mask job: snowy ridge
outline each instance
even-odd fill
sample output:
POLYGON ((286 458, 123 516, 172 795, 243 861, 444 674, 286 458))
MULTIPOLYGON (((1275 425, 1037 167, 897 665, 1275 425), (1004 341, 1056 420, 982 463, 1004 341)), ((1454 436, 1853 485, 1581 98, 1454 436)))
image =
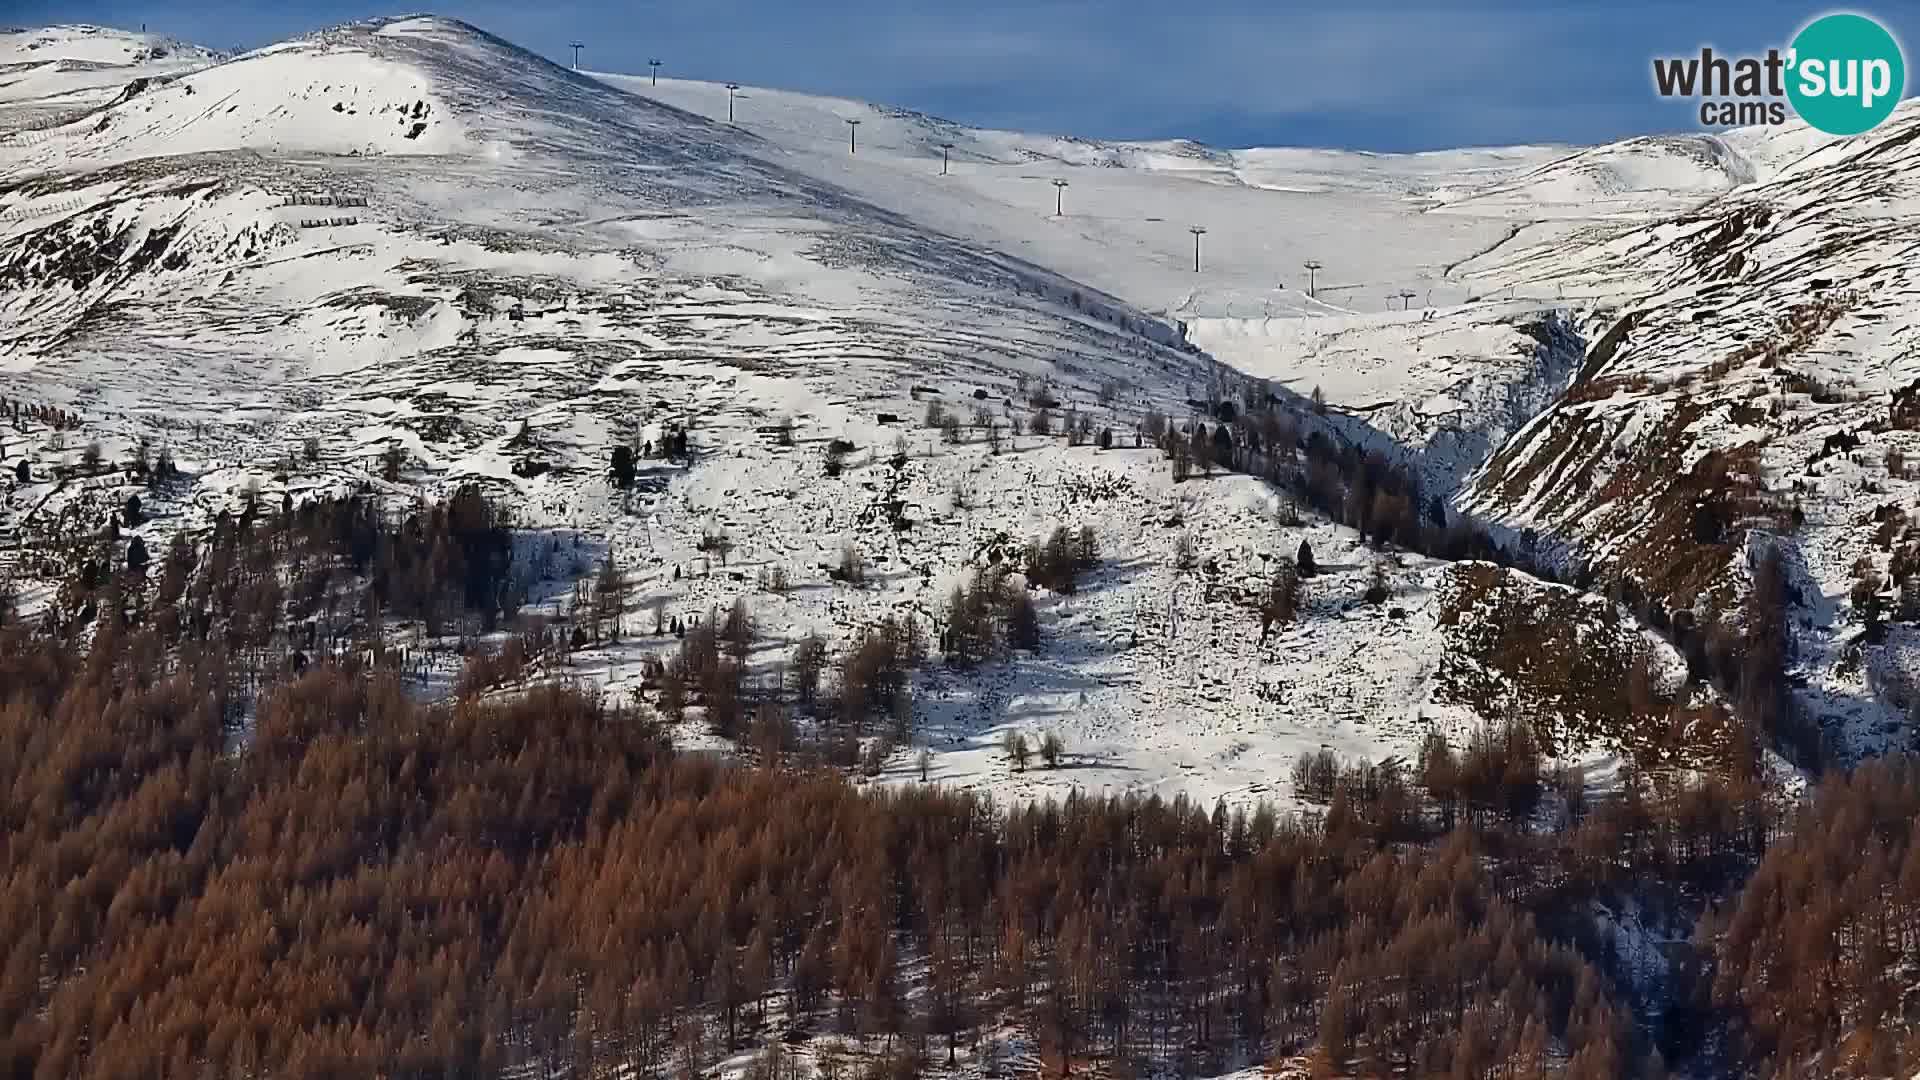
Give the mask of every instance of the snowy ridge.
POLYGON ((162 37, 87 25, 66 25, 27 30, 0 30, 0 133, 15 131, 9 141, 26 141, 18 131, 51 127, 113 99, 135 81, 170 77, 207 66, 218 58, 212 51, 162 37))
MULTIPOLYGON (((1392 155, 1309 149, 1223 150, 1186 142, 1124 143, 978 129, 922 114, 852 101, 745 86, 733 94, 734 127, 756 140, 752 153, 849 191, 928 226, 1015 253, 1151 311, 1190 322, 1201 318, 1375 313, 1402 306, 1394 294, 1407 287, 1439 304, 1461 304, 1475 289, 1449 279, 1445 269, 1500 241, 1511 225, 1500 213, 1423 214, 1438 187, 1494 182, 1564 155, 1564 147, 1524 147, 1392 155), (1201 273, 1195 273, 1193 227, 1203 227, 1201 273), (1313 283, 1302 265, 1310 259, 1325 265, 1313 283), (943 174, 941 143, 952 143, 943 174), (1354 236, 1378 237, 1383 242, 1353 243, 1354 236)), ((635 96, 725 123, 730 95, 724 84, 605 74, 596 77, 635 96)))
POLYGON ((1756 181, 1761 170, 1727 139, 1711 135, 1688 136, 1649 136, 1582 150, 1508 180, 1436 191, 1434 197, 1452 211, 1513 207, 1541 213, 1590 217, 1602 206, 1610 213, 1626 212, 1654 216, 1756 181))
MULTIPOLYGON (((1221 149, 1189 140, 1119 141, 979 128, 912 110, 852 100, 746 85, 735 94, 738 123, 781 147, 799 149, 821 142, 845 142, 845 120, 859 119, 858 147, 883 159, 914 158, 938 162, 942 142, 951 142, 950 162, 1001 165, 1044 163, 1174 174, 1184 178, 1296 192, 1359 191, 1419 194, 1434 186, 1478 180, 1487 183, 1565 155, 1567 148, 1547 146, 1496 147, 1399 154, 1312 148, 1221 149)), ((727 93, 723 83, 598 72, 593 76, 632 93, 698 113, 723 116, 727 93)))

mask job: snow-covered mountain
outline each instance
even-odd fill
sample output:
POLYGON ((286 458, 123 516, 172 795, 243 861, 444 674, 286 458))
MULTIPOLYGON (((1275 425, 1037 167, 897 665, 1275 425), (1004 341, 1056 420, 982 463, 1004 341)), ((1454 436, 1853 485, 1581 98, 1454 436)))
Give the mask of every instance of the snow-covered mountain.
POLYGON ((212 51, 156 35, 132 33, 90 25, 67 25, 28 30, 0 29, 0 130, 11 131, 10 142, 23 141, 21 132, 54 125, 107 102, 141 80, 163 79, 209 65, 218 58, 212 51))
MULTIPOLYGON (((1224 151, 1187 142, 1129 143, 978 129, 906 110, 763 88, 644 76, 598 75, 637 96, 724 121, 731 103, 736 126, 762 142, 763 155, 910 218, 1014 252, 1179 322, 1217 360, 1306 396, 1317 389, 1402 444, 1428 451, 1431 480, 1448 489, 1572 374, 1565 355, 1540 355, 1542 312, 1559 304, 1555 288, 1517 276, 1486 280, 1460 272, 1525 228, 1560 231, 1618 219, 1615 209, 1553 179, 1585 155, 1633 160, 1642 152, 1628 145, 1591 151, 1537 145, 1393 155, 1292 147, 1224 151), (1522 221, 1497 192, 1543 212, 1522 221), (1194 227, 1204 228, 1196 273, 1194 227)), ((1649 186, 1637 192, 1649 208, 1673 201, 1667 190, 1649 186)), ((1620 168, 1629 180, 1662 181, 1658 168, 1620 168)), ((1725 158, 1746 161, 1730 142, 1725 158)))
POLYGON ((1615 294, 1590 310, 1591 349, 1569 391, 1507 443, 1466 485, 1465 505, 1564 540, 1603 574, 1621 574, 1670 609, 1729 609, 1744 594, 1754 545, 1782 545, 1799 574, 1798 641, 1807 704, 1841 746, 1859 751, 1905 736, 1884 719, 1911 706, 1911 647, 1902 627, 1870 627, 1882 616, 1904 622, 1917 613, 1893 598, 1915 571, 1905 522, 1918 492, 1905 459, 1920 451, 1912 400, 1920 379, 1915 255, 1920 252, 1920 108, 1910 102, 1875 132, 1845 141, 1822 141, 1767 179, 1655 222, 1593 233, 1574 242, 1508 250, 1509 266, 1552 275, 1577 291, 1615 294))
MULTIPOLYGON (((1593 679, 1622 679, 1642 660, 1676 691, 1684 668, 1672 647, 1600 598, 1490 567, 1379 553, 1250 476, 1174 481, 1162 456, 1132 438, 1149 412, 1185 421, 1216 390, 1259 378, 1294 407, 1320 390, 1326 430, 1421 467, 1427 488, 1502 521, 1596 553, 1613 541, 1518 479, 1554 424, 1634 357, 1596 312, 1638 295, 1709 295, 1689 274, 1760 272, 1710 236, 1737 208, 1806 199, 1805 229, 1841 228, 1814 207, 1827 186, 1893 183, 1899 146, 1871 152, 1761 135, 1404 155, 1098 142, 974 129, 902 110, 758 89, 710 84, 572 72, 450 19, 410 18, 342 26, 226 60, 109 31, 25 33, 52 62, 147 53, 116 88, 23 90, 0 119, 0 389, 80 416, 78 432, 27 421, 4 428, 10 566, 26 581, 131 491, 121 476, 68 466, 165 445, 192 483, 146 506, 148 543, 198 528, 254 488, 270 501, 368 485, 400 502, 477 482, 509 499, 526 525, 572 541, 583 567, 609 549, 633 586, 629 628, 749 600, 764 631, 755 669, 770 673, 810 628, 837 643, 889 611, 936 621, 952 583, 1035 534, 1092 526, 1104 557, 1080 590, 1042 603, 1043 648, 968 674, 929 668, 918 688, 920 735, 937 778, 1019 792, 1069 786, 1186 790, 1204 798, 1284 791, 1290 762, 1324 745, 1351 757, 1408 755, 1433 724, 1453 732, 1520 712, 1538 717, 1567 758, 1600 761, 1648 747, 1530 652, 1542 640, 1585 657, 1593 679), (1320 562, 1301 621, 1266 636, 1255 608, 1273 566, 1305 540, 1320 562), (1006 729, 1062 733, 1075 769, 1012 773, 995 748, 1006 729), (607 484, 611 446, 661 444, 675 428, 688 432, 690 465, 647 459, 631 492, 607 484), (1041 411, 1114 432, 1113 446, 1009 430, 1041 411), (872 567, 857 589, 832 573, 850 546, 872 567), (925 421, 936 410, 961 418, 956 442, 925 421)), ((571 671, 623 692, 671 642, 643 633, 575 653, 571 671)), ((1634 326, 1664 326, 1687 357, 1724 324, 1676 302, 1634 326)), ((887 768, 905 777, 915 749, 902 747, 887 768)))

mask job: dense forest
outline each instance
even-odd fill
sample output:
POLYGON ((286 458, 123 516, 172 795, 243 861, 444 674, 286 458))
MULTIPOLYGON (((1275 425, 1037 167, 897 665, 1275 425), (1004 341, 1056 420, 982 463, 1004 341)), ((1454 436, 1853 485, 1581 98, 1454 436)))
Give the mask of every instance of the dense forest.
MULTIPOLYGON (((1305 758, 1293 777, 1308 812, 1132 796, 1008 806, 930 785, 863 789, 848 768, 851 749, 911 711, 911 667, 935 650, 964 667, 1028 630, 1028 602, 984 578, 955 591, 955 607, 977 612, 932 644, 911 619, 873 626, 834 656, 818 638, 803 642, 780 682, 742 679, 740 658, 756 630, 744 605, 695 625, 641 697, 620 701, 523 678, 525 657, 601 631, 604 603, 584 606, 590 626, 548 627, 518 612, 527 583, 506 518, 475 491, 393 520, 358 498, 223 517, 200 548, 183 540, 149 561, 104 538, 39 615, 0 622, 0 1061, 0 1075, 21 1077, 276 1076, 707 1075, 724 1056, 757 1049, 759 1076, 799 1076, 798 1044, 822 1079, 995 1068, 995 1047, 1017 1037, 1047 1073, 1208 1075, 1247 1061, 1294 1061, 1318 1075, 1601 1078, 1662 1073, 1880 1076, 1920 1067, 1907 984, 1920 959, 1920 765, 1894 758, 1828 781, 1799 809, 1781 802, 1751 756, 1721 777, 1623 773, 1615 793, 1596 798, 1577 771, 1550 768, 1524 720, 1480 731, 1463 746, 1430 737, 1415 762, 1305 758), (475 651, 452 697, 428 702, 407 685, 403 651, 382 635, 399 613, 448 634, 514 627, 505 648, 475 651), (1663 942, 1652 988, 1595 929, 1600 908, 1637 908, 1698 929, 1663 942), (739 740, 735 759, 676 753, 664 723, 695 703, 739 740)), ((1094 538, 1057 535, 1026 554, 1063 586, 1096 554, 1094 538)))

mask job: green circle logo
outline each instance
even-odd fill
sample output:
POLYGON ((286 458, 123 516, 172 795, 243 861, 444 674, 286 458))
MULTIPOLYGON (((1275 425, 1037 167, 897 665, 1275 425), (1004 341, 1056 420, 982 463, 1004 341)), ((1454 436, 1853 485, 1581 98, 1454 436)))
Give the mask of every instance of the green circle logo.
POLYGON ((1861 15, 1842 13, 1820 17, 1804 27, 1793 40, 1788 61, 1790 71, 1786 93, 1797 113, 1815 128, 1830 134, 1845 136, 1866 132, 1887 118, 1904 95, 1906 82, 1904 60, 1900 46, 1892 34, 1874 20, 1861 15))

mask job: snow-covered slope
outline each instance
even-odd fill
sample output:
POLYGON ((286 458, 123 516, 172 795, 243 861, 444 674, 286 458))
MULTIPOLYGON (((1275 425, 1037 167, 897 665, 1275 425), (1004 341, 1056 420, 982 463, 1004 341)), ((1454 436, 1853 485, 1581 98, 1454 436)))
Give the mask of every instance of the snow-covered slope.
POLYGON ((1227 364, 1364 415, 1374 427, 1423 455, 1431 478, 1447 488, 1566 385, 1574 366, 1564 341, 1541 332, 1584 299, 1543 266, 1504 258, 1511 249, 1549 252, 1617 233, 1623 224, 1667 217, 1777 173, 1830 140, 1803 126, 1631 139, 1601 147, 1521 146, 1396 155, 1304 148, 1216 149, 1189 142, 1123 143, 977 129, 921 113, 764 88, 622 75, 598 77, 640 97, 725 121, 731 95, 733 126, 764 142, 763 155, 923 222, 1012 251, 1184 324, 1191 339, 1227 364), (1198 272, 1190 226, 1204 227, 1198 272))
POLYGON ((68 24, 28 29, 0 28, 0 62, 12 69, 29 69, 48 64, 89 65, 97 67, 131 67, 173 60, 191 66, 210 64, 218 57, 210 50, 158 35, 85 24, 68 24))
POLYGON ((0 30, 0 131, 13 131, 9 142, 28 141, 17 129, 35 129, 56 124, 113 99, 137 81, 166 78, 210 65, 217 58, 211 51, 162 37, 88 25, 67 25, 28 30, 0 30))
MULTIPOLYGON (((1182 318, 1373 312, 1401 305, 1392 295, 1404 287, 1437 292, 1436 302, 1461 302, 1469 290, 1446 283, 1444 269, 1500 239, 1508 225, 1497 217, 1422 215, 1426 195, 1439 186, 1488 183, 1560 156, 1557 148, 1515 148, 1396 156, 1295 149, 1227 151, 1185 142, 1120 143, 975 129, 916 113, 843 100, 745 86, 733 95, 734 126, 760 140, 786 165, 942 229, 1024 255, 1146 308, 1182 318), (1192 227, 1206 228, 1196 272, 1192 227), (1312 298, 1304 262, 1321 261, 1312 298), (952 143, 943 175, 941 143, 952 143)), ((730 91, 716 83, 602 74, 609 85, 707 117, 726 119, 730 91)))
POLYGON ((181 154, 246 148, 279 153, 352 154, 445 154, 464 149, 465 134, 447 120, 445 103, 435 101, 423 73, 396 57, 334 45, 323 40, 272 47, 153 87, 99 115, 53 131, 38 148, 42 161, 59 155, 69 167, 181 154))
MULTIPOLYGON (((1221 149, 1186 140, 1128 142, 977 128, 905 108, 745 85, 733 93, 736 124, 785 149, 802 152, 826 145, 848 147, 847 120, 860 121, 853 154, 871 154, 875 163, 900 168, 910 158, 916 171, 940 164, 942 143, 950 143, 949 162, 961 165, 1016 165, 1042 163, 1175 174, 1185 178, 1301 192, 1351 191, 1419 194, 1438 185, 1493 181, 1566 155, 1569 148, 1548 146, 1480 148, 1404 154, 1382 154, 1334 149, 1288 148, 1221 149)), ((694 80, 602 73, 594 76, 640 96, 724 119, 729 95, 725 84, 694 80)))
MULTIPOLYGON (((609 549, 634 586, 629 631, 656 608, 689 619, 747 596, 766 632, 754 669, 768 678, 810 627, 838 643, 890 611, 935 620, 952 584, 972 568, 1053 527, 1094 527, 1105 555, 1080 592, 1042 598, 1043 648, 975 673, 924 673, 919 735, 941 779, 1021 791, 1073 785, 1181 789, 1205 797, 1281 791, 1292 760, 1324 745, 1351 756, 1409 754, 1432 724, 1456 732, 1524 705, 1575 759, 1645 747, 1551 682, 1499 612, 1558 610, 1614 672, 1640 652, 1677 663, 1609 605, 1538 581, 1366 550, 1352 531, 1306 516, 1247 476, 1173 481, 1166 463, 1131 437, 1150 410, 1184 421, 1217 389, 1236 397, 1249 374, 1295 405, 1320 388, 1328 431, 1415 459, 1443 495, 1567 384, 1581 351, 1548 245, 1619 237, 1618 217, 1541 221, 1437 194, 1495 189, 1567 158, 1557 147, 1404 156, 1108 143, 971 130, 915 114, 749 88, 727 124, 724 87, 571 73, 457 21, 412 17, 337 28, 144 84, 0 141, 0 375, 7 395, 77 413, 81 432, 24 423, 3 447, 30 475, 7 483, 6 533, 44 555, 99 521, 131 489, 84 466, 89 440, 116 461, 144 440, 169 449, 191 475, 184 491, 150 496, 149 544, 203 524, 251 487, 269 501, 364 486, 400 502, 478 482, 508 500, 528 527, 577 537, 582 564, 609 549), (1321 557, 1300 624, 1262 639, 1256 601, 1273 565, 1306 540, 1321 557), (1014 774, 992 749, 1006 729, 1063 733, 1075 769, 1014 774), (605 480, 613 445, 658 446, 675 428, 688 432, 690 463, 647 458, 631 492, 605 480), (1009 430, 1044 407, 1053 418, 1114 431, 1113 447, 1009 430), (873 567, 863 588, 829 573, 850 546, 873 567), (923 422, 933 404, 963 421, 953 438, 923 422), (1192 224, 1208 226, 1195 272, 1192 224), (1325 263, 1310 291, 1303 262, 1325 263)), ((624 692, 673 640, 628 632, 621 644, 577 653, 571 670, 624 692)), ((1618 292, 1625 268, 1575 284, 1618 292)), ((914 750, 902 747, 887 768, 904 779, 914 750)))
POLYGON ((1652 217, 1682 209, 1773 174, 1792 157, 1793 142, 1765 139, 1744 129, 1729 135, 1646 136, 1577 151, 1510 178, 1437 190, 1433 195, 1453 212, 1519 212, 1537 216, 1580 217, 1635 215, 1652 217))
POLYGON ((1752 528, 1783 538, 1802 574, 1801 653, 1813 706, 1849 749, 1880 746, 1875 688, 1867 684, 1876 658, 1855 648, 1865 623, 1854 588, 1873 576, 1898 582, 1909 574, 1903 519, 1920 491, 1902 459, 1920 452, 1908 401, 1920 375, 1920 106, 1910 102, 1874 133, 1843 141, 1820 141, 1768 179, 1659 222, 1593 233, 1577 242, 1510 249, 1502 255, 1525 273, 1552 273, 1575 292, 1612 297, 1589 308, 1591 348, 1569 393, 1502 448, 1467 485, 1468 506, 1565 540, 1597 566, 1623 572, 1670 608, 1728 606, 1744 594, 1752 528))
MULTIPOLYGON (((1187 397, 1224 376, 1166 321, 1013 252, 946 233, 792 165, 755 135, 564 71, 458 22, 414 18, 328 30, 159 84, 0 150, 0 370, 8 394, 82 416, 82 435, 31 424, 7 437, 7 461, 28 460, 29 481, 7 480, 8 533, 45 551, 86 530, 130 492, 123 477, 78 471, 87 440, 117 461, 144 439, 167 449, 192 477, 184 492, 146 494, 149 544, 198 527, 252 486, 269 501, 367 485, 402 500, 476 481, 506 498, 528 526, 576 531, 611 550, 635 587, 633 625, 656 604, 685 619, 747 595, 768 631, 755 668, 772 672, 809 627, 837 643, 891 610, 935 616, 950 584, 992 550, 1058 526, 1094 525, 1109 556, 1081 594, 1043 603, 1045 649, 974 676, 927 673, 921 731, 945 779, 1026 788, 1038 783, 1170 786, 1208 795, 1269 791, 1295 755, 1323 744, 1377 757, 1412 747, 1447 640, 1421 602, 1446 570, 1415 560, 1389 573, 1406 604, 1361 604, 1371 570, 1352 533, 1318 522, 1276 527, 1274 497, 1247 477, 1175 484, 1154 451, 1130 448, 1129 432, 1148 408, 1185 416, 1187 397), (1276 555, 1305 539, 1327 554, 1309 603, 1326 617, 1282 641, 1259 642, 1250 601, 1276 555), (1060 730, 1080 770, 1013 776, 992 750, 1005 728, 1060 730), (695 453, 687 468, 649 459, 634 492, 609 489, 605 462, 614 443, 653 444, 683 426, 695 453), (1005 431, 1046 400, 1057 417, 1120 431, 1115 450, 1005 431), (874 567, 865 588, 837 585, 826 573, 850 544, 874 567), (953 446, 920 423, 930 400, 967 422, 953 446), (1195 566, 1176 567, 1171 552, 1183 532, 1198 539, 1195 566), (397 448, 407 458, 398 483, 381 480, 379 458, 397 448), (837 476, 823 466, 833 440, 853 447, 837 476), (758 590, 757 573, 779 567, 793 588, 758 590), (705 538, 730 535, 731 558, 715 566, 705 538), (1002 453, 979 433, 983 419, 1002 429, 1002 453), (1374 645, 1384 636, 1402 640, 1390 664, 1374 645)), ((623 691, 672 640, 629 635, 618 649, 578 654, 576 670, 623 691)), ((1463 727, 1471 710, 1436 700, 1437 715, 1463 727)))

